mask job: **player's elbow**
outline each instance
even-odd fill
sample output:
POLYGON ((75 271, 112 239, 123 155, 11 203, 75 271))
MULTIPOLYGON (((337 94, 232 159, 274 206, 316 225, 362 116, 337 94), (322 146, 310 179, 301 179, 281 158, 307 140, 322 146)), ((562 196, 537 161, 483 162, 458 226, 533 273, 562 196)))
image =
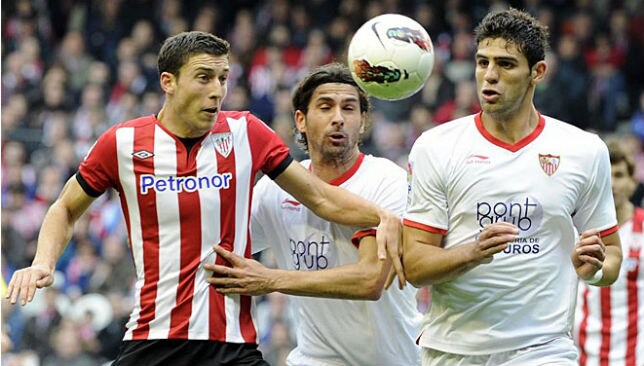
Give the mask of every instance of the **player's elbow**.
POLYGON ((376 301, 380 299, 383 291, 384 284, 380 281, 373 281, 373 280, 363 286, 364 290, 362 294, 362 300, 376 301))
POLYGON ((415 266, 412 262, 408 256, 403 256, 403 265, 405 277, 406 281, 417 288, 423 287, 427 284, 423 283, 424 278, 421 278, 419 271, 414 270, 415 266))
POLYGON ((417 274, 416 275, 413 271, 409 271, 405 270, 405 277, 408 283, 417 288, 420 288, 426 285, 417 274))
POLYGON ((362 300, 375 301, 379 300, 381 296, 383 291, 385 278, 381 277, 379 272, 373 271, 365 271, 360 281, 356 281, 356 290, 354 294, 356 298, 362 300))

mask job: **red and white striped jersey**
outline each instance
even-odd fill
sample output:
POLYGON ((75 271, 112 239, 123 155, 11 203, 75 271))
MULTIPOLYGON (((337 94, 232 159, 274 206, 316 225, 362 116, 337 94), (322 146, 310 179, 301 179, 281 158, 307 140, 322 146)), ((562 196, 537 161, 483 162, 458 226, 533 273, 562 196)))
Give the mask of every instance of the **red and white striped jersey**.
POLYGON ((589 286, 580 280, 575 323, 575 339, 580 349, 580 366, 607 366, 611 365, 632 366, 644 365, 644 254, 642 250, 644 243, 643 225, 644 219, 644 209, 636 208, 633 218, 620 227, 619 233, 624 257, 619 277, 615 283, 609 287, 589 286))
POLYGON ((288 148, 276 133, 249 112, 227 112, 221 111, 212 130, 196 143, 189 152, 181 141, 164 127, 155 116, 142 117, 113 127, 100 137, 80 166, 77 178, 88 194, 96 196, 112 186, 118 191, 128 230, 131 251, 136 269, 135 303, 123 340, 173 339, 210 340, 238 343, 257 343, 257 332, 252 316, 252 300, 250 296, 231 295, 225 296, 217 292, 204 279, 212 274, 203 269, 204 262, 225 264, 213 254, 212 245, 219 243, 225 248, 245 257, 250 257, 249 219, 252 191, 256 173, 260 170, 275 178, 292 161, 288 148))

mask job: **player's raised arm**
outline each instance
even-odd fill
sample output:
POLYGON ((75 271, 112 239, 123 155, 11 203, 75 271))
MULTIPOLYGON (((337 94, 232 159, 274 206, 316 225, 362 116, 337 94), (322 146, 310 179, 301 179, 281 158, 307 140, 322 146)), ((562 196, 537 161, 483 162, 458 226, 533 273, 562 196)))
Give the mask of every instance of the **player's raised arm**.
POLYGON ((49 209, 45 217, 39 234, 36 254, 31 266, 19 270, 14 273, 9 283, 6 297, 14 305, 20 298, 20 304, 24 305, 33 300, 36 289, 51 286, 53 282, 53 276, 57 260, 67 245, 73 233, 73 227, 78 218, 86 211, 95 198, 88 195, 80 185, 75 177, 71 177, 65 185, 59 196, 49 209))

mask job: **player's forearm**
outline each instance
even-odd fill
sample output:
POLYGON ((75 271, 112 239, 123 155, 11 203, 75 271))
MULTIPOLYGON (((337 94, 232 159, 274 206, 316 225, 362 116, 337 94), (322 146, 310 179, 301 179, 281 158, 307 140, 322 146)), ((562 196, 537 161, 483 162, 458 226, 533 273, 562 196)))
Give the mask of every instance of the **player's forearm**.
POLYGON ((45 265, 53 271, 57 261, 70 240, 72 236, 73 232, 74 219, 58 200, 50 208, 45 216, 38 238, 37 249, 32 265, 45 265))
POLYGON ((444 249, 434 246, 421 244, 405 250, 403 257, 406 279, 416 287, 421 287, 446 282, 456 278, 480 264, 480 262, 475 260, 469 253, 468 244, 461 245, 450 249, 444 249))
POLYGON ((386 277, 385 269, 389 266, 375 264, 367 266, 356 265, 347 265, 330 269, 314 271, 299 271, 277 270, 273 279, 274 291, 280 292, 291 295, 361 300, 378 300, 381 295, 386 277))

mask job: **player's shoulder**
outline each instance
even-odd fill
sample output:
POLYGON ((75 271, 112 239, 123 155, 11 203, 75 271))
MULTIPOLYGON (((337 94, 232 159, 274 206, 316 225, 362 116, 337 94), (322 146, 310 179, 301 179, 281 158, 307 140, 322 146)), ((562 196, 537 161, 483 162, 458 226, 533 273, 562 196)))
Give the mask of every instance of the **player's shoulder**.
POLYGON ((542 115, 545 121, 545 131, 547 131, 549 138, 558 139, 567 145, 576 147, 581 145, 586 150, 594 148, 597 149, 602 149, 606 146, 597 134, 582 129, 567 122, 548 116, 542 115))
POLYGON ((217 123, 221 123, 228 122, 226 123, 237 122, 242 122, 248 125, 259 123, 265 126, 265 123, 258 117, 249 111, 223 111, 223 110, 219 112, 217 119, 217 123))
POLYGON ((111 141, 116 139, 117 131, 126 128, 134 129, 150 127, 154 127, 156 123, 156 116, 152 115, 147 115, 149 116, 144 116, 118 123, 112 126, 102 133, 98 140, 107 140, 111 141))
POLYGON ((476 131, 476 124, 475 120, 476 114, 462 117, 436 126, 422 133, 415 142, 413 148, 429 148, 442 150, 446 147, 454 146, 455 142, 467 137, 476 131))
POLYGON ((143 116, 129 120, 116 124, 105 132, 113 132, 118 130, 122 128, 137 128, 155 125, 157 119, 155 115, 146 115, 148 116, 143 116))
POLYGON ((386 158, 365 154, 363 162, 363 168, 368 174, 372 175, 391 176, 402 175, 406 177, 406 171, 396 163, 386 158))

